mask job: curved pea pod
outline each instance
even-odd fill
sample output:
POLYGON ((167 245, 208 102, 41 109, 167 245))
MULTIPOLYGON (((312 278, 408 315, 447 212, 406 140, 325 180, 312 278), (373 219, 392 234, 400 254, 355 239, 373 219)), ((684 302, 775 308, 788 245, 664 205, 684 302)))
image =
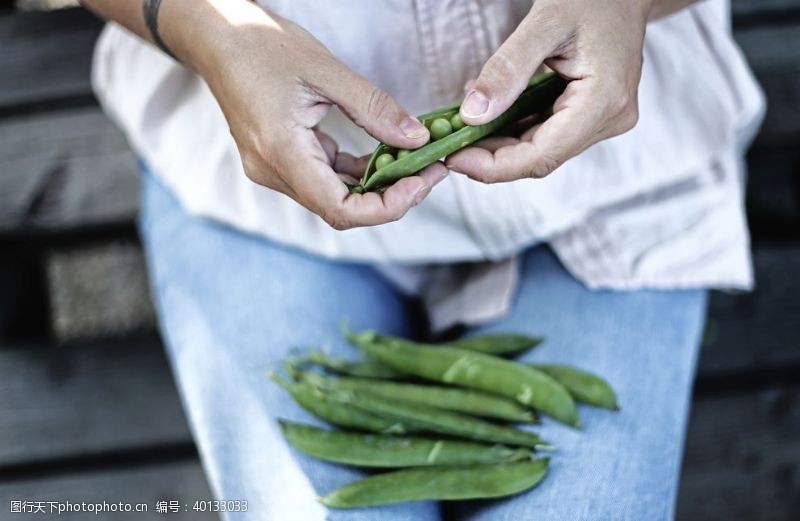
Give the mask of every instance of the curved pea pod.
POLYGON ((367 355, 378 359, 397 370, 427 379, 500 394, 514 399, 568 425, 577 427, 579 423, 577 412, 573 399, 564 387, 550 376, 529 366, 482 353, 444 346, 432 349, 402 339, 381 337, 372 332, 350 334, 350 339, 367 355))
POLYGON ((453 411, 514 422, 533 423, 537 421, 535 413, 513 400, 483 391, 461 388, 396 382, 345 377, 339 378, 331 378, 310 372, 302 372, 298 374, 300 380, 307 381, 314 386, 331 389, 368 392, 383 397, 418 403, 453 411))
POLYGON ((458 500, 501 497, 516 494, 535 487, 546 476, 549 461, 546 457, 529 461, 492 465, 479 465, 467 467, 437 467, 402 470, 368 477, 348 484, 330 493, 321 499, 322 504, 334 508, 353 508, 411 501, 432 500, 458 500))
MULTIPOLYGON (((357 192, 372 191, 386 186, 402 178, 415 174, 427 166, 489 135, 512 122, 543 111, 551 106, 566 87, 567 82, 553 73, 545 73, 532 78, 528 86, 514 103, 502 114, 492 121, 482 125, 466 126, 438 140, 434 141, 379 169, 375 165, 377 158, 386 153, 396 155, 397 149, 381 143, 372 155, 359 185, 352 189, 357 192)), ((448 119, 459 113, 460 104, 456 104, 419 116, 419 120, 427 126, 435 119, 448 119)))
POLYGON ((393 434, 402 434, 415 431, 415 429, 403 423, 372 414, 338 401, 329 399, 326 394, 310 385, 286 381, 275 375, 270 375, 271 379, 288 391, 299 405, 318 418, 336 425, 374 432, 393 434))
POLYGON ((448 346, 498 356, 514 356, 524 353, 540 344, 544 340, 540 337, 534 337, 520 334, 502 333, 490 333, 488 334, 478 335, 467 337, 445 343, 443 344, 448 346))
POLYGON ((441 433, 475 440, 527 447, 543 450, 552 449, 551 445, 532 433, 507 426, 498 425, 471 416, 417 403, 413 403, 387 398, 366 392, 327 390, 326 392, 331 399, 340 401, 374 415, 383 417, 422 430, 441 433))
POLYGON ((532 367, 550 375, 564 386, 574 398, 577 401, 598 407, 613 410, 620 410, 615 392, 607 382, 598 376, 570 366, 550 364, 531 364, 532 367))
POLYGON ((464 465, 500 463, 530 459, 533 453, 526 449, 513 448, 501 445, 491 445, 453 440, 438 440, 425 438, 362 434, 327 430, 280 420, 281 428, 285 438, 292 446, 306 454, 324 460, 352 466, 386 468, 443 465, 464 465))

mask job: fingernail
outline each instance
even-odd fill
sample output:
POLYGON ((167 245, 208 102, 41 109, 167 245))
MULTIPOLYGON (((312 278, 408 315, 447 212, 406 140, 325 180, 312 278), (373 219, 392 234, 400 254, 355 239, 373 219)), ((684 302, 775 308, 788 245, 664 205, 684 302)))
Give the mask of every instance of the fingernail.
POLYGON ((426 135, 427 129, 417 119, 410 117, 406 117, 400 123, 399 127, 406 137, 412 139, 418 139, 423 137, 426 135))
POLYGON ((461 107, 461 112, 468 117, 477 117, 482 115, 487 112, 489 105, 489 99, 484 94, 476 90, 472 90, 467 96, 461 107))

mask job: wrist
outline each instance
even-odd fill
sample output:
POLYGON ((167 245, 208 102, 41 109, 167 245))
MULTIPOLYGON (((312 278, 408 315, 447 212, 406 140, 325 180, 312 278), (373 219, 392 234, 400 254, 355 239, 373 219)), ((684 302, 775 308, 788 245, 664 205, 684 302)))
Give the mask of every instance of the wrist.
POLYGON ((161 39, 171 52, 186 65, 204 76, 206 72, 213 72, 222 59, 228 59, 236 55, 233 31, 246 25, 253 25, 266 22, 270 20, 266 12, 248 0, 163 0, 158 15, 158 23, 161 39))

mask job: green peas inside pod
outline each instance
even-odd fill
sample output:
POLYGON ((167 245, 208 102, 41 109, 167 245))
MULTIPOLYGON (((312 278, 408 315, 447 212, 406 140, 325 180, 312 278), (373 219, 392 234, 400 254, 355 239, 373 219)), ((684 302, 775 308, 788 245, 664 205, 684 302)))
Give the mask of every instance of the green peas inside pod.
POLYGON ((444 118, 438 118, 434 119, 430 126, 430 130, 431 140, 436 141, 441 139, 453 133, 453 128, 449 120, 444 118))
POLYGON ((376 160, 375 163, 376 170, 379 170, 384 167, 394 162, 396 158, 390 153, 381 154, 376 160))
POLYGON ((397 160, 403 159, 404 158, 411 154, 412 151, 410 150, 404 150, 406 149, 398 151, 397 156, 397 160))
POLYGON ((449 121, 453 130, 453 131, 457 131, 465 127, 466 125, 458 113, 456 113, 451 117, 449 121))

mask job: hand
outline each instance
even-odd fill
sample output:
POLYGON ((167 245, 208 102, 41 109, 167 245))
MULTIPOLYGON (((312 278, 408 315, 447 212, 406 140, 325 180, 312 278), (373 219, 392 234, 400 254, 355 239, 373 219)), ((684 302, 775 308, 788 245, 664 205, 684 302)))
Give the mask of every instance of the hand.
POLYGON ((418 148, 428 141, 429 131, 394 101, 390 96, 342 64, 318 41, 298 26, 246 2, 219 2, 219 10, 225 9, 223 22, 217 13, 203 23, 214 25, 194 32, 194 46, 175 44, 180 57, 190 54, 189 62, 206 80, 224 112, 242 159, 246 175, 254 182, 285 194, 320 216, 331 226, 340 230, 358 226, 381 224, 401 218, 410 207, 420 202, 447 171, 441 163, 431 165, 418 176, 402 179, 382 193, 350 194, 342 179, 356 182, 366 166, 366 158, 359 159, 339 151, 336 142, 315 128, 333 104, 338 106, 348 117, 378 140, 396 147, 409 149, 418 148), (196 47, 197 37, 212 39, 206 46, 196 47))
POLYGON ((537 0, 519 26, 487 62, 476 81, 470 85, 460 112, 463 120, 469 124, 479 124, 491 121, 507 109, 524 89, 529 78, 544 64, 571 81, 563 95, 555 102, 552 116, 524 131, 518 138, 492 137, 451 155, 446 161, 447 167, 489 184, 529 177, 540 178, 546 176, 566 161, 598 141, 626 132, 636 124, 638 118, 637 91, 641 73, 643 40, 652 0, 537 0))

